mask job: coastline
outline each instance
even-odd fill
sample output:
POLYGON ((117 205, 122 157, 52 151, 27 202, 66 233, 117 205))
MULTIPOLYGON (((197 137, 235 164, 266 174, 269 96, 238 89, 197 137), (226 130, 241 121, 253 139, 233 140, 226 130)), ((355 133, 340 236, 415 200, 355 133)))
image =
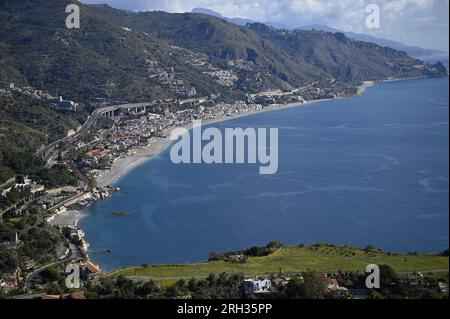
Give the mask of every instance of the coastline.
MULTIPOLYGON (((163 133, 168 136, 165 138, 157 138, 156 141, 149 145, 135 149, 136 154, 123 158, 119 158, 115 160, 110 171, 107 171, 97 178, 97 185, 100 187, 113 186, 124 177, 133 169, 151 160, 167 148, 172 142, 170 139, 170 132, 174 127, 166 129, 163 133)), ((339 97, 335 99, 323 99, 305 102, 306 103, 295 103, 280 105, 276 104, 268 106, 259 111, 252 111, 238 114, 231 116, 224 116, 207 120, 202 120, 202 126, 225 122, 239 118, 262 113, 276 111, 290 108, 301 107, 322 102, 340 99, 339 97)), ((190 123, 179 127, 179 128, 192 129, 192 123, 190 123)), ((358 95, 362 94, 368 86, 361 91, 358 91, 358 95)))
POLYGON ((83 211, 79 210, 66 210, 68 211, 53 216, 48 219, 47 221, 50 225, 55 226, 65 227, 66 226, 78 226, 79 221, 85 217, 86 217, 86 215, 83 211))
MULTIPOLYGON (((149 145, 140 147, 133 149, 136 153, 132 155, 115 159, 111 169, 98 176, 96 180, 98 187, 114 186, 125 176, 134 169, 152 160, 173 143, 170 139, 170 133, 173 127, 167 129, 163 132, 167 137, 163 138, 159 137, 149 145)), ((338 100, 353 97, 362 96, 368 88, 373 86, 377 83, 373 81, 365 81, 359 86, 355 95, 348 96, 329 99, 322 99, 310 101, 302 103, 276 104, 270 105, 258 111, 251 111, 230 116, 223 116, 212 119, 202 121, 202 125, 209 125, 228 121, 260 113, 270 112, 292 108, 302 107, 323 102, 338 100)), ((52 216, 48 221, 51 225, 62 227, 72 225, 78 227, 79 221, 88 215, 82 210, 68 210, 66 212, 52 216)), ((178 127, 188 129, 192 129, 192 123, 178 127)))
MULTIPOLYGON (((107 171, 97 178, 97 185, 100 187, 113 186, 131 171, 149 161, 166 149, 171 144, 170 137, 170 131, 174 128, 169 128, 163 132, 168 136, 165 138, 157 138, 157 140, 150 145, 136 149, 135 148, 136 154, 123 158, 119 158, 115 160, 110 171, 107 171)), ((266 107, 259 111, 253 111, 237 114, 230 117, 226 116, 216 118, 202 121, 202 125, 208 125, 225 122, 231 120, 260 113, 276 111, 291 108, 307 106, 318 103, 363 95, 367 89, 375 85, 375 81, 365 81, 358 88, 356 95, 331 99, 324 99, 309 101, 304 103, 278 104, 274 104, 266 107)), ((192 123, 191 123, 179 127, 181 128, 192 129, 192 123)))

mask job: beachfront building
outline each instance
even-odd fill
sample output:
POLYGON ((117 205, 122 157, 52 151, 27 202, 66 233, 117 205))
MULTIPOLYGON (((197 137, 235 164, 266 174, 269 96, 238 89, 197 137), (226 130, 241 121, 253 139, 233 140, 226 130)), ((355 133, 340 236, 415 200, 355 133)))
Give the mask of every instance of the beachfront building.
POLYGON ((80 272, 82 280, 86 280, 95 278, 102 274, 100 267, 94 264, 90 261, 84 261, 86 262, 82 262, 79 264, 80 268, 80 272))

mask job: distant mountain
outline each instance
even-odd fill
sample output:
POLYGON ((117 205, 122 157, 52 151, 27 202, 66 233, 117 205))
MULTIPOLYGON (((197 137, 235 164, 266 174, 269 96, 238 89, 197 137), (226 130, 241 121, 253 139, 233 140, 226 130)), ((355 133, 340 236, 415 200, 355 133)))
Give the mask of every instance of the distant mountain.
POLYGON ((308 25, 297 28, 293 28, 293 29, 310 30, 314 30, 328 32, 335 33, 339 32, 344 33, 344 32, 338 29, 337 29, 323 25, 315 24, 310 24, 312 25, 308 25))
MULTIPOLYGON (((357 83, 367 80, 381 80, 393 78, 428 77, 447 76, 447 69, 441 64, 427 64, 410 57, 404 52, 348 38, 344 34, 319 31, 277 29, 260 23, 251 23, 241 26, 210 15, 196 13, 174 14, 163 12, 129 12, 115 9, 106 5, 87 6, 73 0, 2 0, 0 6, 0 82, 2 89, 12 81, 18 86, 31 86, 38 90, 87 104, 97 100, 134 102, 172 99, 177 97, 177 91, 194 88, 198 96, 215 94, 222 101, 230 102, 245 99, 247 94, 276 89, 288 90, 309 85, 330 89, 331 82, 350 94, 357 83), (81 8, 81 29, 67 29, 65 7, 74 2, 81 8)), ((31 150, 66 135, 69 129, 75 129, 84 119, 83 114, 76 112, 61 112, 51 109, 46 101, 39 102, 16 95, 0 97, 0 163, 0 179, 10 178, 11 174, 1 156, 23 149, 31 150)))
MULTIPOLYGON (((224 17, 222 14, 216 11, 210 9, 197 7, 197 8, 192 9, 191 13, 205 14, 219 18, 235 24, 237 25, 244 26, 248 24, 258 23, 258 21, 237 17, 233 18, 224 17)), ((271 22, 264 22, 264 24, 280 29, 289 29, 289 27, 281 23, 271 22)))
POLYGON ((405 52, 409 55, 415 58, 423 60, 427 59, 431 57, 440 55, 444 56, 447 55, 445 52, 437 50, 426 49, 414 46, 408 46, 398 42, 391 40, 384 39, 368 35, 351 32, 344 32, 340 30, 326 26, 320 25, 309 25, 299 28, 305 30, 319 30, 327 32, 342 32, 348 37, 355 40, 369 42, 377 44, 384 47, 389 47, 396 50, 405 52))
MULTIPOLYGON (((345 34, 348 37, 355 40, 374 43, 384 47, 389 47, 393 49, 406 52, 412 57, 423 60, 438 62, 436 59, 430 60, 430 58, 440 56, 444 61, 448 61, 448 56, 445 52, 437 50, 426 49, 414 46, 408 46, 398 42, 391 40, 384 39, 368 35, 351 32, 345 32, 328 26, 315 24, 298 27, 294 27, 272 22, 264 22, 264 24, 280 29, 292 30, 296 29, 309 30, 317 30, 334 33, 341 32, 345 34)), ((222 16, 220 13, 213 10, 202 8, 195 8, 191 12, 205 14, 217 17, 238 25, 245 25, 248 23, 255 23, 255 21, 239 18, 230 18, 222 16)))
POLYGON ((88 6, 75 1, 81 8, 82 21, 80 29, 66 29, 65 24, 65 7, 74 0, 5 0, 0 6, 0 80, 44 90, 55 96, 62 95, 70 99, 85 102, 98 98, 135 101, 165 99, 175 97, 176 86, 195 87, 199 95, 218 94, 231 100, 243 97, 246 93, 272 89, 290 89, 319 81, 327 84, 333 79, 349 83, 390 78, 441 76, 447 74, 440 65, 428 65, 411 58, 404 53, 372 44, 348 39, 344 34, 300 30, 292 31, 280 30, 261 24, 254 23, 240 26, 206 14, 174 14, 163 12, 127 12, 104 5, 88 6), (227 86, 213 80, 209 74, 211 70, 231 70, 230 63, 239 62, 242 66, 234 69, 236 79, 234 84, 227 86), (208 61, 202 65, 193 61, 208 61))
POLYGON ((228 18, 221 15, 220 13, 210 9, 202 8, 195 8, 190 12, 193 13, 204 14, 217 17, 225 20, 235 24, 244 26, 248 23, 254 23, 257 22, 249 19, 238 18, 240 17, 234 18, 228 18))
MULTIPOLYGON (((179 72, 178 79, 184 81, 186 86, 200 83, 198 90, 199 94, 207 94, 216 92, 221 88, 206 75, 187 69, 185 62, 172 56, 174 49, 166 42, 148 33, 128 31, 124 26, 97 14, 104 6, 89 7, 72 0, 5 0, 0 6, 0 79, 21 86, 32 86, 46 91, 55 96, 62 95, 70 99, 84 102, 97 98, 117 99, 135 101, 174 97, 167 88, 152 80, 148 64, 150 60, 158 61, 160 68, 173 68, 179 72), (65 24, 66 15, 65 8, 69 3, 76 3, 80 6, 82 22, 80 29, 66 29, 65 24)), ((120 11, 122 16, 128 12, 120 11)))

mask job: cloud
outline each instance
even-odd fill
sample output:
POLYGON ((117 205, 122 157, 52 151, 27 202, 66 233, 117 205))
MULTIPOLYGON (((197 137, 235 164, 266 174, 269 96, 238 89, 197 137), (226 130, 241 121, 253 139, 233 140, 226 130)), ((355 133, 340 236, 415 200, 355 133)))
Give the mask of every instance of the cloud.
POLYGON ((138 11, 160 10, 171 12, 189 12, 195 7, 202 7, 212 9, 228 17, 239 17, 264 22, 275 22, 294 27, 298 27, 309 24, 321 24, 347 31, 370 34, 376 36, 392 39, 408 44, 448 51, 449 17, 449 2, 445 0, 80 0, 86 3, 107 3, 116 8, 138 11), (366 16, 365 9, 367 5, 373 3, 379 5, 381 14, 381 28, 369 30, 365 24, 366 16))

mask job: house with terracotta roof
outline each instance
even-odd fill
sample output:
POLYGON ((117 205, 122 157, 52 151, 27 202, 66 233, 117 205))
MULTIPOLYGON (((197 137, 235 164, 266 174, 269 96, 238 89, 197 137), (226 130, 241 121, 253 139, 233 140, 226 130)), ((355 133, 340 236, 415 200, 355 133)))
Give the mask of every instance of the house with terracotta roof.
POLYGON ((81 292, 77 292, 60 295, 46 295, 41 298, 41 299, 46 300, 64 300, 71 299, 82 300, 87 299, 84 293, 84 292, 79 291, 81 292))
POLYGON ((338 282, 337 279, 333 278, 327 277, 327 290, 332 293, 339 292, 344 292, 348 291, 348 289, 344 287, 341 287, 338 282))
POLYGON ((96 274, 101 273, 101 271, 100 267, 96 265, 89 261, 86 261, 85 264, 87 268, 92 274, 96 274))
POLYGON ((86 280, 92 278, 92 277, 96 277, 102 274, 100 267, 89 261, 85 261, 80 263, 80 272, 82 280, 86 280))

